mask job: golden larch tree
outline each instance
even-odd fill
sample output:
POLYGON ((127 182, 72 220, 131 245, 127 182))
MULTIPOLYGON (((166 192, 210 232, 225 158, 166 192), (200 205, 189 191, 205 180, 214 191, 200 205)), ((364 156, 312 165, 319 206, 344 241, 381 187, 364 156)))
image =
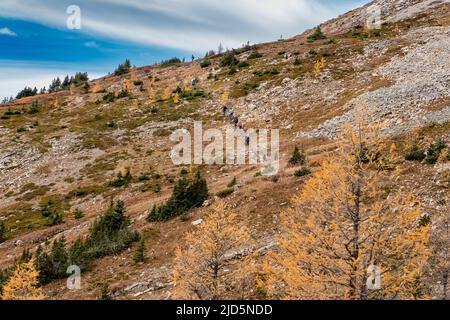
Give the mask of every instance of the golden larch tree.
POLYGON ((325 68, 326 62, 324 57, 322 57, 318 60, 317 60, 314 66, 314 72, 315 76, 319 76, 323 69, 325 68))
POLYGON ((237 219, 237 215, 232 212, 227 212, 224 202, 219 202, 214 207, 203 223, 185 237, 186 248, 177 248, 173 274, 175 299, 201 300, 236 299, 247 299, 251 294, 255 283, 253 275, 253 264, 249 261, 250 257, 243 257, 235 253, 248 247, 252 243, 249 231, 245 226, 241 226, 237 219))
MULTIPOLYGON (((404 194, 392 189, 391 182, 399 173, 385 165, 386 157, 382 154, 389 148, 381 143, 378 132, 367 126, 365 131, 360 127, 356 129, 348 127, 337 152, 332 154, 321 164, 321 168, 306 182, 300 194, 293 198, 293 208, 281 214, 281 234, 278 238, 279 249, 270 254, 264 266, 267 278, 260 284, 270 297, 288 299, 403 299, 426 298, 425 294, 420 290, 422 271, 429 254, 428 242, 429 226, 421 226, 419 222, 421 215, 419 204, 411 194, 404 194)), ((396 149, 391 147, 390 153, 396 149)))
POLYGON ((41 288, 38 287, 38 277, 39 273, 36 270, 34 264, 34 259, 31 259, 30 261, 19 264, 15 269, 13 273, 8 281, 3 287, 3 292, 1 296, 1 300, 42 300, 47 299, 43 292, 41 288))

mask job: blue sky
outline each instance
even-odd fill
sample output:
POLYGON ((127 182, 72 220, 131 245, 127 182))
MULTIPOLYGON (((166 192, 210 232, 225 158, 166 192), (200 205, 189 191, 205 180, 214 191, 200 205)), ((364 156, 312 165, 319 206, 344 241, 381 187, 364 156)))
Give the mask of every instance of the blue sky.
POLYGON ((126 0, 0 0, 0 97, 14 95, 26 85, 41 87, 48 84, 52 78, 81 71, 89 73, 91 78, 101 77, 111 71, 126 58, 130 58, 133 64, 138 66, 147 65, 174 56, 190 58, 191 54, 202 57, 206 51, 217 48, 220 42, 226 48, 238 47, 247 42, 255 43, 279 39, 281 34, 286 38, 300 33, 309 28, 367 2, 367 0, 342 0, 338 1, 312 0, 126 0), (68 30, 66 23, 69 16, 66 11, 69 6, 75 4, 81 9, 81 30, 68 30))

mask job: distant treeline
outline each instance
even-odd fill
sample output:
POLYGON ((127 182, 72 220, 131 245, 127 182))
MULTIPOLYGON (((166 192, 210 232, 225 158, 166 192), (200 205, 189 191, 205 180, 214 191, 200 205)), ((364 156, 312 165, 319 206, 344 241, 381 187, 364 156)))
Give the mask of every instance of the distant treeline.
MULTIPOLYGON (((60 90, 64 90, 69 88, 73 85, 77 87, 88 87, 88 82, 89 80, 88 73, 77 72, 74 76, 66 76, 63 81, 58 77, 53 79, 48 88, 44 87, 39 90, 35 87, 33 89, 30 87, 26 87, 17 94, 16 99, 20 99, 26 97, 34 96, 38 94, 52 93, 60 90)), ((6 103, 14 99, 11 97, 9 98, 4 98, 2 103, 6 103)))

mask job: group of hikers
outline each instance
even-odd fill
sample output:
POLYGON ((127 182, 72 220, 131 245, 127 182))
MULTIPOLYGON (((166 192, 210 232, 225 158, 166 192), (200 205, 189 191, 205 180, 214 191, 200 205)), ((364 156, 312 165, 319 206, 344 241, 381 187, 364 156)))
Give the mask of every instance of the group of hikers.
POLYGON ((228 117, 229 120, 232 125, 237 129, 242 130, 245 134, 245 141, 246 145, 250 145, 250 134, 245 126, 239 119, 236 112, 236 109, 234 108, 230 110, 229 109, 227 105, 222 106, 222 112, 221 112, 224 117, 228 117))

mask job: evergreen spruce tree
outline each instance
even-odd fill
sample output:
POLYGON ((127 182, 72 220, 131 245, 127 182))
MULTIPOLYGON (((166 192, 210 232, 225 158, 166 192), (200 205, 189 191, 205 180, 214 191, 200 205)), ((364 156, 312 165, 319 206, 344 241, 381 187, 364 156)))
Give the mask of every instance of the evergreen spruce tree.
POLYGON ((0 243, 5 241, 5 240, 4 236, 5 238, 6 229, 5 225, 3 221, 0 221, 0 243))
POLYGON ((303 150, 301 150, 297 147, 296 146, 294 152, 289 162, 289 164, 294 165, 304 165, 306 162, 306 156, 303 150))
POLYGON ((134 262, 136 263, 140 263, 145 262, 146 257, 145 254, 145 250, 146 250, 145 246, 145 242, 143 238, 142 237, 136 248, 136 250, 134 254, 134 262))

